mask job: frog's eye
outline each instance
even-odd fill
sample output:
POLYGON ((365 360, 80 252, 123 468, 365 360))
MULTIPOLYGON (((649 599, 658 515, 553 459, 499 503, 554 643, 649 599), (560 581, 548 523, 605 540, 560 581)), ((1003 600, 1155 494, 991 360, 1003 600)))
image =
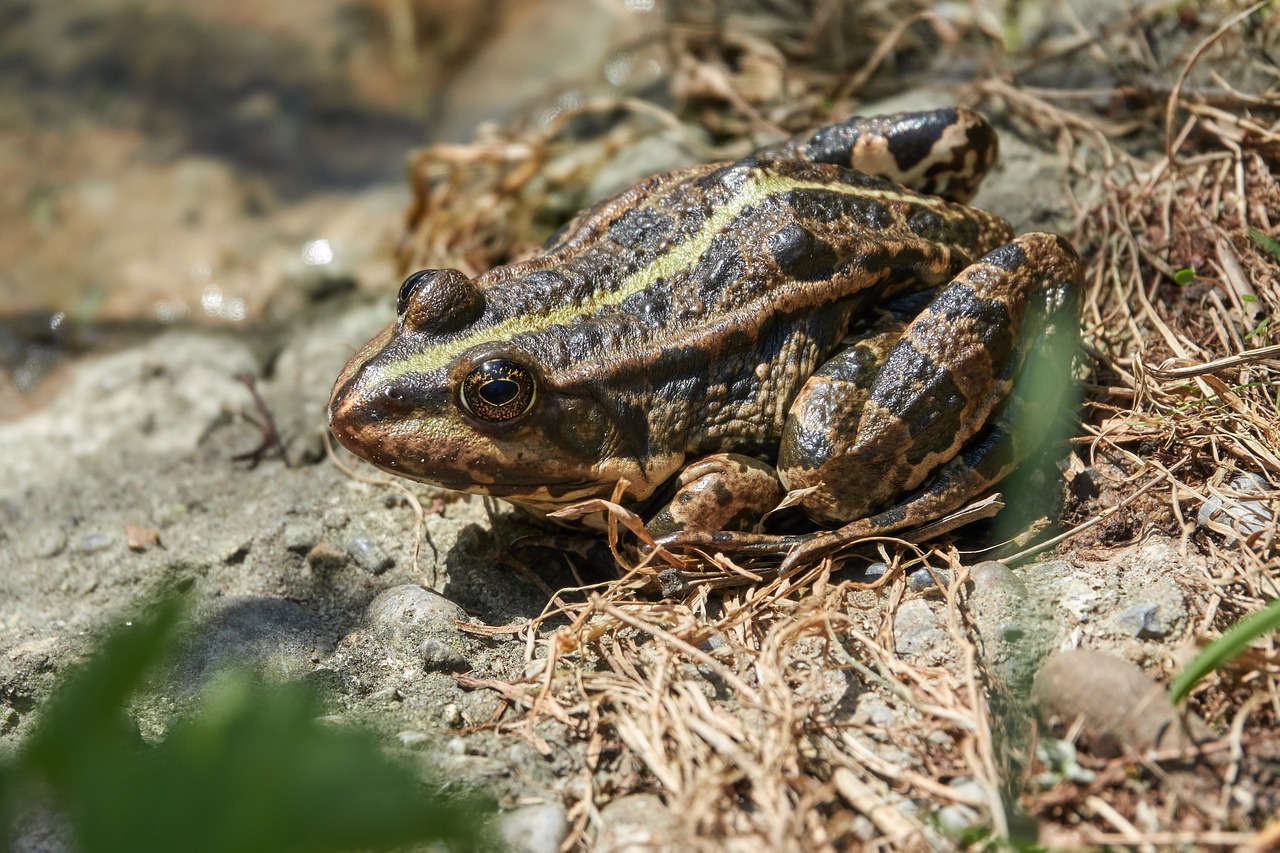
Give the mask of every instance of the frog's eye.
POLYGON ((482 362, 472 369, 462 381, 459 391, 460 402, 465 411, 477 419, 497 423, 507 422, 522 416, 531 409, 536 397, 536 382, 532 374, 520 365, 506 359, 493 359, 482 362))
POLYGON ((456 331, 477 319, 484 309, 484 298, 482 292, 464 273, 454 269, 426 269, 414 273, 404 280, 397 297, 397 314, 406 329, 434 334, 456 331))
POLYGON ((404 315, 407 310, 415 290, 420 286, 433 280, 439 271, 432 269, 417 271, 405 279, 398 292, 396 312, 398 316, 404 315))

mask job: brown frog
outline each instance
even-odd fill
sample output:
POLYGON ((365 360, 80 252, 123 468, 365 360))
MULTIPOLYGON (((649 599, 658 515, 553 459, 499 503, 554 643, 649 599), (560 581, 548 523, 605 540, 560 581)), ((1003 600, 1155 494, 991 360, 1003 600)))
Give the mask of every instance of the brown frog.
POLYGON ((329 423, 343 446, 389 472, 456 490, 498 496, 543 514, 589 497, 608 497, 625 480, 624 501, 649 510, 651 532, 700 543, 793 550, 789 563, 861 538, 935 520, 996 483, 1033 450, 1041 438, 1010 427, 1028 412, 1058 408, 1065 383, 1025 378, 1031 353, 1044 353, 1065 378, 1078 334, 1079 259, 1069 243, 1049 233, 1014 236, 1005 220, 965 204, 996 156, 996 135, 982 117, 963 108, 848 120, 762 150, 741 161, 692 167, 652 177, 579 215, 534 258, 470 278, 456 270, 424 270, 411 275, 400 288, 396 320, 353 357, 333 386, 329 423), (750 529, 790 491, 811 520, 833 532, 782 538, 719 531, 750 529))

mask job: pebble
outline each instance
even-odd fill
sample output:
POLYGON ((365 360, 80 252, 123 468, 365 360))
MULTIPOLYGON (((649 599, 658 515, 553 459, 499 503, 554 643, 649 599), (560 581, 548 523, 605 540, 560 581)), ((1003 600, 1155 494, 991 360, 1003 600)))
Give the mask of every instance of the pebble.
POLYGON ((112 538, 107 534, 99 532, 93 532, 84 535, 76 542, 76 549, 83 553, 91 553, 104 550, 108 548, 112 545, 112 538))
POLYGON ((464 672, 473 668, 467 658, 446 643, 434 638, 426 638, 420 645, 420 652, 424 669, 429 672, 464 672))
MULTIPOLYGON (((1236 498, 1228 503, 1218 496, 1212 496, 1202 504, 1197 516, 1197 523, 1203 527, 1212 523, 1234 529, 1247 536, 1267 529, 1275 525, 1277 521, 1273 503, 1264 499, 1254 500, 1236 498)), ((1271 491, 1266 480, 1258 474, 1248 473, 1236 476, 1229 488, 1236 493, 1266 495, 1271 491)), ((1227 536, 1227 544, 1234 544, 1236 536, 1227 536)))
POLYGON ((457 728, 462 726, 464 722, 461 712, 457 704, 451 702, 444 705, 440 711, 440 719, 443 725, 448 728, 457 728))
POLYGON ((903 602, 894 618, 894 634, 895 650, 900 654, 914 657, 921 656, 933 651, 948 638, 937 615, 931 610, 928 602, 922 598, 903 602))
POLYGON ((457 634, 456 621, 465 615, 461 607, 438 594, 416 585, 406 584, 388 588, 375 597, 366 609, 366 623, 373 632, 387 640, 396 642, 413 641, 418 644, 429 637, 451 637, 457 634))
POLYGON ((407 748, 417 748, 429 743, 432 741, 432 737, 428 734, 424 732, 413 730, 407 730, 397 733, 396 737, 402 745, 407 748))
POLYGON ((338 530, 343 528, 350 522, 350 516, 348 512, 341 508, 334 507, 325 511, 322 517, 322 521, 325 527, 331 530, 338 530))
POLYGON ((32 553, 36 558, 52 558, 63 552, 67 545, 67 537, 64 529, 55 527, 41 531, 35 538, 32 553))
POLYGON ((1111 617, 1111 625, 1117 633, 1142 639, 1161 639, 1175 632, 1181 625, 1186 617, 1185 597, 1176 583, 1165 580, 1156 582, 1140 587, 1124 598, 1134 602, 1111 617))
POLYGON ((560 805, 553 803, 544 803, 517 808, 499 816, 497 822, 499 835, 512 853, 558 853, 561 844, 568 834, 569 826, 566 813, 560 805))
MULTIPOLYGON (((1134 663, 1093 650, 1073 649, 1057 653, 1049 659, 1035 677, 1030 695, 1044 718, 1056 718, 1067 726, 1083 717, 1085 726, 1079 742, 1099 757, 1116 757, 1129 750, 1144 750, 1150 747, 1182 748, 1190 742, 1179 713, 1170 703, 1165 689, 1134 663)), ((1207 734, 1207 727, 1192 715, 1187 721, 1192 734, 1197 737, 1207 734)))
POLYGON ((379 575, 391 568, 394 564, 393 558, 389 555, 378 545, 370 539, 363 537, 355 537, 348 542, 347 552, 362 569, 374 575, 379 575))
POLYGON ((871 726, 876 728, 887 729, 891 728, 895 721, 894 711, 888 704, 875 697, 869 697, 859 702, 857 709, 849 720, 853 726, 871 726))
POLYGON ((979 813, 969 806, 952 803, 944 806, 937 811, 936 816, 939 828, 946 834, 950 836, 958 836, 977 825, 980 819, 979 813))
POLYGON ((595 846, 596 853, 622 853, 626 851, 673 849, 675 822, 669 809, 657 794, 650 793, 638 793, 617 798, 603 806, 600 811, 600 829, 597 835, 595 846))
POLYGON ((888 569, 887 563, 881 561, 877 561, 869 564, 861 570, 861 582, 870 583, 875 581, 884 576, 888 569))
POLYGON ((1036 622, 1044 617, 1029 599, 1025 584, 1005 565, 997 561, 986 561, 970 568, 972 588, 964 605, 976 629, 981 665, 995 684, 1015 689, 1021 696, 1029 685, 1045 651, 1047 638, 1053 633, 1036 622))
POLYGON ((923 567, 912 572, 908 577, 908 587, 914 591, 919 591, 936 586, 940 581, 943 586, 950 584, 951 576, 950 571, 937 569, 931 570, 923 567))

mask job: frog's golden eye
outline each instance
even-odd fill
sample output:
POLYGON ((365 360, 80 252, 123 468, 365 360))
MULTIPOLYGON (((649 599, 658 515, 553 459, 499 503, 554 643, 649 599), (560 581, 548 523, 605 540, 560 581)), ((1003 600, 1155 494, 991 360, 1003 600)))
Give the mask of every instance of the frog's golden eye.
POLYGON ((472 369, 462 381, 459 391, 459 400, 466 412, 480 420, 498 423, 508 422, 525 414, 531 409, 536 397, 536 382, 532 374, 520 365, 506 359, 493 359, 482 362, 472 369))

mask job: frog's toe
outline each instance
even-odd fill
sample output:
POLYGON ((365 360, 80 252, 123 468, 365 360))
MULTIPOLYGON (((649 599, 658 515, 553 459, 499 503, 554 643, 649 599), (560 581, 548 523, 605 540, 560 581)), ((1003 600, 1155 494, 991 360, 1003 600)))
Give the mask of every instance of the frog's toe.
POLYGON ((679 477, 675 494, 646 525, 649 532, 657 538, 683 531, 735 531, 750 529, 779 504, 785 493, 773 467, 756 459, 738 454, 723 453, 705 457, 686 468, 679 477))

